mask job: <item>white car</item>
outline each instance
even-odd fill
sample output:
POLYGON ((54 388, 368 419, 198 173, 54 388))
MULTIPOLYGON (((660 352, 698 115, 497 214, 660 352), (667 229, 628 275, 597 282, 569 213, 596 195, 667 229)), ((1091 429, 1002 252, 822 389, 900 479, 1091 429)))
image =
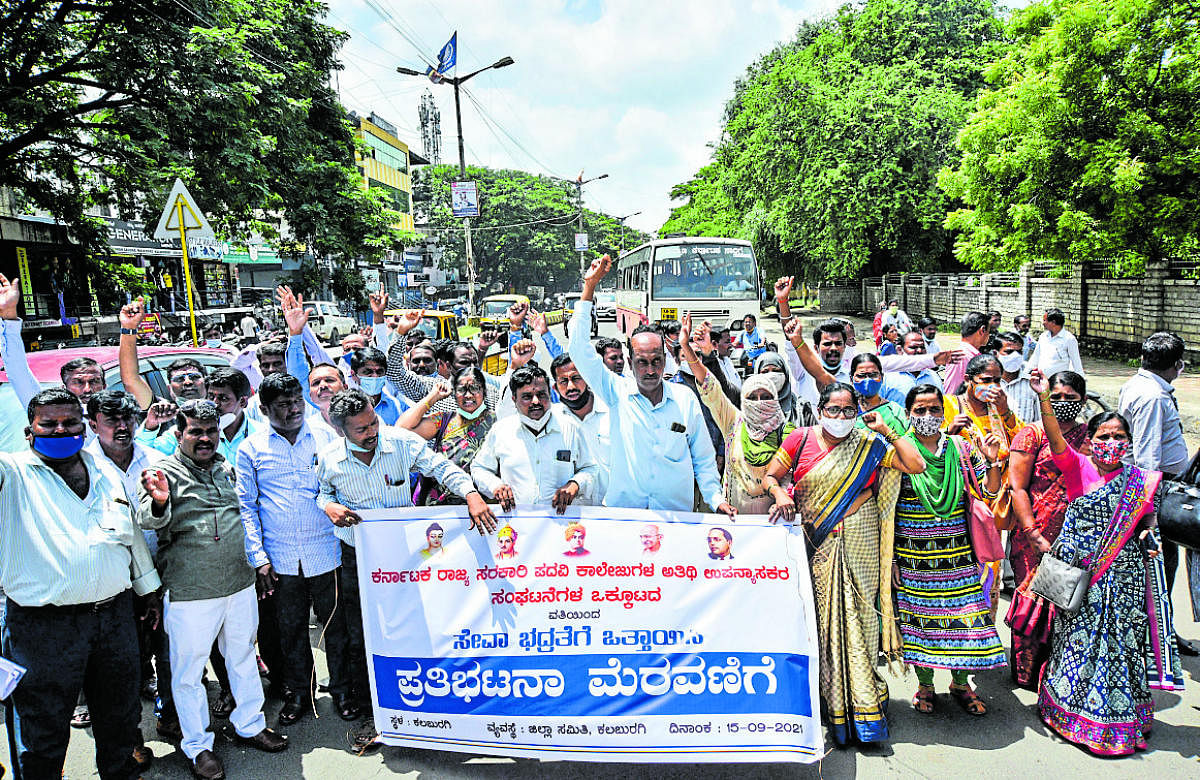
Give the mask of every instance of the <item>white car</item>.
POLYGON ((341 338, 357 331, 357 325, 354 319, 342 313, 337 304, 326 301, 305 301, 305 307, 310 309, 309 320, 308 324, 315 334, 332 346, 340 345, 341 338))
POLYGON ((616 293, 607 291, 598 291, 595 295, 595 312, 598 320, 616 320, 616 293))

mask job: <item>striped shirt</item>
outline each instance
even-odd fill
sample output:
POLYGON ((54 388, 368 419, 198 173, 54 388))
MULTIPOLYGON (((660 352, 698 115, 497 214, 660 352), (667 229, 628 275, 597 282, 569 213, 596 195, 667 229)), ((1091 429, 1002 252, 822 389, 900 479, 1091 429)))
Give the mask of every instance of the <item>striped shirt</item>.
POLYGON ((1027 424, 1041 421, 1040 400, 1036 392, 1032 389, 1028 375, 1023 369, 1012 382, 1001 379, 1001 386, 1007 398, 1009 407, 1021 422, 1027 424))
POLYGON ((238 451, 236 460, 237 490, 241 517, 245 532, 246 557, 254 568, 269 564, 280 574, 315 576, 332 570, 341 564, 341 550, 332 524, 317 503, 320 485, 316 475, 317 453, 340 438, 328 425, 306 421, 300 430, 294 445, 272 428, 252 434, 238 451))
MULTIPOLYGON (((370 465, 365 464, 350 452, 347 440, 341 439, 326 446, 318 455, 317 476, 320 486, 317 502, 322 512, 331 503, 338 503, 353 510, 413 507, 410 472, 418 472, 434 479, 457 495, 464 497, 476 489, 469 475, 443 456, 426 446, 426 441, 411 431, 380 425, 378 442, 370 465)), ((352 528, 335 527, 334 533, 343 541, 353 546, 352 528)))
POLYGON ((144 540, 133 519, 132 509, 116 470, 97 461, 89 452, 80 453, 89 477, 89 493, 82 499, 30 449, 20 453, 0 453, 0 580, 8 597, 23 607, 80 604, 106 600, 132 587, 139 596, 155 591, 161 583, 144 540))

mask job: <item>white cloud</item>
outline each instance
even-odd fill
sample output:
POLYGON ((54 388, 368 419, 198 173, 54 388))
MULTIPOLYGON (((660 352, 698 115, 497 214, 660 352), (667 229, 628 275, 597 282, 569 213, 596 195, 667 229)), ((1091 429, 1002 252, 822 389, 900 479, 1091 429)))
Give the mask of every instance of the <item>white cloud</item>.
POLYGON ((348 68, 338 77, 344 103, 361 112, 374 111, 398 125, 406 140, 419 149, 417 106, 424 89, 431 88, 440 109, 445 163, 458 160, 452 89, 394 73, 396 64, 420 69, 457 29, 459 75, 508 55, 516 65, 476 76, 467 86, 493 122, 506 130, 529 154, 498 129, 490 129, 473 102, 464 98, 462 108, 467 161, 574 178, 582 167, 587 177, 607 173, 610 177, 586 187, 588 205, 619 216, 641 210, 629 223, 653 233, 662 223, 670 210, 669 189, 707 162, 733 82, 754 59, 793 34, 801 19, 837 8, 838 0, 751 0, 745 3, 710 0, 528 0, 519 3, 486 0, 369 0, 386 11, 407 37, 379 17, 366 0, 331 0, 330 23, 352 34, 341 55, 348 68))

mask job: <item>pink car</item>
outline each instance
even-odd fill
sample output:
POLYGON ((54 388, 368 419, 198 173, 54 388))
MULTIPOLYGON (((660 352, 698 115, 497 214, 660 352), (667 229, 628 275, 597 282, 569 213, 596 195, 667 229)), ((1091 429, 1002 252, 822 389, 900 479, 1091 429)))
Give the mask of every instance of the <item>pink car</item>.
MULTIPOLYGON (((74 358, 87 357, 97 361, 104 373, 108 389, 123 389, 118 366, 118 346, 93 347, 38 351, 28 353, 28 363, 35 378, 45 389, 61 385, 60 368, 74 358)), ((228 351, 221 349, 182 347, 140 347, 138 351, 140 373, 157 397, 170 398, 166 372, 167 367, 177 359, 187 357, 195 359, 209 370, 230 365, 232 356, 228 351)), ((0 366, 0 382, 5 383, 0 392, 11 393, 6 374, 0 366)))

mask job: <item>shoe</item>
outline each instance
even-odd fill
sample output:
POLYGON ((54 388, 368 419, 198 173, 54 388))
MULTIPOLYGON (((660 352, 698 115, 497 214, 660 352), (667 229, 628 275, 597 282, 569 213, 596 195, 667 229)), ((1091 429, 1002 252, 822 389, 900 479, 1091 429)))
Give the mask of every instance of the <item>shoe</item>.
POLYGON ((368 720, 347 732, 346 736, 348 752, 361 757, 373 753, 382 747, 382 743, 378 741, 379 735, 372 720, 368 720))
POLYGON ((1200 650, 1192 643, 1176 634, 1176 641, 1180 654, 1194 657, 1196 656, 1200 656, 1200 650))
POLYGON ((139 770, 148 768, 153 762, 155 757, 153 751, 147 746, 143 745, 134 748, 132 752, 133 758, 139 770))
POLYGON ((141 688, 140 695, 144 700, 152 702, 156 701, 157 697, 157 678, 151 675, 146 681, 141 688))
POLYGON ((361 708, 355 697, 349 694, 333 695, 335 708, 340 718, 346 721, 356 720, 361 715, 361 708))
POLYGON ((170 742, 181 742, 183 738, 181 727, 178 720, 169 720, 159 719, 156 726, 156 731, 159 736, 164 738, 170 742))
POLYGON ((251 747, 267 753, 280 753, 288 747, 288 738, 268 728, 264 729, 252 737, 244 737, 236 734, 236 741, 240 744, 251 747))
POLYGON ((85 729, 91 727, 92 723, 88 706, 85 704, 76 707, 72 715, 70 722, 71 727, 79 729, 85 729))
POLYGON ((290 725, 300 720, 311 706, 311 702, 303 694, 288 692, 283 697, 284 704, 279 713, 279 723, 282 725, 290 725))
POLYGON ((235 708, 236 704, 231 692, 222 690, 215 703, 211 706, 210 710, 213 715, 220 717, 227 717, 235 708))
POLYGON ((223 765, 219 758, 210 750, 204 750, 196 756, 192 763, 191 771, 194 776, 203 780, 222 780, 226 777, 223 765))

